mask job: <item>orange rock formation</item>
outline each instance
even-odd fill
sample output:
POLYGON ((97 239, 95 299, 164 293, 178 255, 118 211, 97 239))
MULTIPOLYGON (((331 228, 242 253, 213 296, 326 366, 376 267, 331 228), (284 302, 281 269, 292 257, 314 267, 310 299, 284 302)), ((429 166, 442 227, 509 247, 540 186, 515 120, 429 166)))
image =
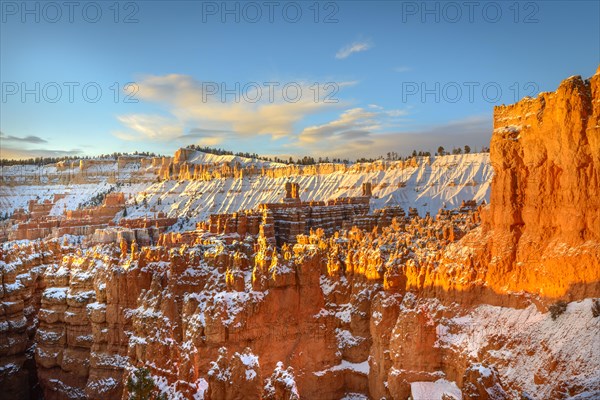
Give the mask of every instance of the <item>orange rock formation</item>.
POLYGON ((514 105, 497 107, 494 116, 494 132, 491 143, 491 159, 494 169, 489 215, 484 220, 483 235, 491 234, 489 264, 485 282, 499 291, 525 291, 551 297, 582 298, 588 296, 600 296, 600 68, 598 73, 586 81, 576 76, 563 81, 555 93, 542 93, 535 99, 526 98, 514 105))
MULTIPOLYGON (((556 322, 537 298, 598 296, 599 252, 600 78, 598 74, 588 81, 570 77, 556 92, 496 109, 491 153, 495 168, 491 207, 465 202, 460 209, 420 217, 414 209, 387 208, 368 215, 368 197, 313 204, 300 202, 298 188, 290 184, 286 202, 262 205, 261 210, 213 216, 194 231, 162 233, 152 244, 158 233, 136 220, 99 230, 85 243, 48 239, 26 243, 6 243, 1 247, 0 378, 6 393, 25 399, 30 371, 38 378, 46 399, 100 399, 128 397, 125 382, 136 367, 148 368, 157 388, 170 397, 217 399, 338 399, 355 392, 369 398, 404 399, 411 395, 411 383, 446 379, 455 383, 466 399, 504 399, 524 397, 557 400, 583 393, 600 394, 599 359, 593 353, 598 322, 585 303, 571 303, 556 322), (557 345, 554 338, 567 338, 557 345)), ((191 172, 185 150, 171 159, 159 160, 163 177, 198 178, 199 171, 191 172)), ((221 173, 240 173, 235 166, 221 165, 221 173)))

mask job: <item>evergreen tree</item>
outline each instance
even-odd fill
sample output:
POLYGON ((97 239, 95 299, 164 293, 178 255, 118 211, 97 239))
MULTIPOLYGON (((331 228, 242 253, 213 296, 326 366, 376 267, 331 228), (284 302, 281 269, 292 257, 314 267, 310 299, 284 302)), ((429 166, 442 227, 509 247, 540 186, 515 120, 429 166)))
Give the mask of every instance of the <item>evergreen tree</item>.
POLYGON ((139 368, 134 371, 127 381, 127 387, 129 394, 129 400, 166 400, 166 397, 163 393, 153 396, 153 391, 157 388, 147 368, 139 368))

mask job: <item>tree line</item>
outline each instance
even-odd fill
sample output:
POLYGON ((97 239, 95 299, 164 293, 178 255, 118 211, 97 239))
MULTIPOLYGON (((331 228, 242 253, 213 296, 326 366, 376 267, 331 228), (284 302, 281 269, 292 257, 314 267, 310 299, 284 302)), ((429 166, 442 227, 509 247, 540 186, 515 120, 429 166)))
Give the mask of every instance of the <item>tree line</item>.
POLYGON ((116 160, 118 157, 125 156, 133 156, 154 157, 158 156, 152 152, 142 152, 134 151, 133 153, 119 152, 108 153, 95 156, 73 156, 51 157, 39 157, 24 159, 0 159, 0 166, 27 165, 36 165, 40 166, 44 165, 53 164, 63 161, 67 161, 105 159, 112 159, 116 160))
MULTIPOLYGON (((289 165, 312 165, 324 163, 341 163, 348 164, 352 162, 349 159, 322 157, 315 158, 311 156, 305 156, 296 158, 290 157, 286 159, 280 158, 276 156, 271 157, 261 156, 255 153, 241 152, 236 153, 220 148, 214 148, 206 146, 191 145, 186 148, 214 155, 226 155, 242 157, 270 162, 274 162, 289 165)), ((407 160, 413 157, 427 157, 431 156, 431 151, 420 151, 414 150, 409 155, 401 156, 396 152, 388 152, 384 157, 383 155, 373 158, 360 157, 355 160, 359 163, 373 162, 382 160, 393 161, 398 161, 407 160)), ((436 155, 461 154, 467 154, 471 152, 471 148, 468 144, 463 147, 453 148, 451 152, 447 152, 441 145, 438 149, 436 155)), ((489 152, 489 148, 483 147, 481 152, 489 152)))
MULTIPOLYGON (((322 157, 315 158, 311 156, 306 156, 294 158, 290 157, 286 159, 275 156, 271 157, 258 155, 257 153, 243 152, 235 152, 219 148, 214 148, 206 146, 190 145, 186 148, 218 156, 227 155, 290 165, 312 165, 324 163, 341 163, 348 164, 352 162, 349 159, 322 157)), ((121 152, 116 152, 98 155, 99 156, 73 156, 51 157, 39 157, 24 159, 0 159, 0 166, 27 165, 36 165, 40 166, 44 165, 53 164, 63 161, 90 160, 91 159, 116 159, 122 156, 132 156, 155 157, 160 156, 153 152, 142 152, 134 151, 133 153, 121 152)), ((356 162, 372 162, 380 160, 395 161, 406 160, 413 157, 431 156, 431 152, 413 150, 411 155, 401 156, 396 152, 388 152, 385 156, 381 155, 379 157, 371 158, 361 157, 356 159, 356 162)), ((454 148, 450 151, 446 151, 443 146, 439 146, 436 153, 437 155, 460 154, 467 154, 471 152, 471 148, 468 144, 463 147, 454 148)), ((480 151, 485 153, 489 152, 489 147, 483 147, 480 151)))

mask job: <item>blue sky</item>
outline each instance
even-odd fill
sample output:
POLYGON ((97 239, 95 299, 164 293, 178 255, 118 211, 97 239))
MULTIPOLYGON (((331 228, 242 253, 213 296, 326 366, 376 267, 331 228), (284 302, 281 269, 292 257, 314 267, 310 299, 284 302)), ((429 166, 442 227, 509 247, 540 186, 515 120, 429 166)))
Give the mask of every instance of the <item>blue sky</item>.
POLYGON ((376 156, 392 150, 405 155, 414 149, 433 150, 439 145, 480 147, 489 143, 493 105, 512 103, 526 95, 555 90, 562 79, 572 75, 592 76, 600 63, 600 7, 597 1, 477 2, 470 9, 466 2, 277 2, 272 10, 266 2, 194 2, 190 1, 80 2, 71 10, 62 3, 3 2, 0 42, 2 94, 0 121, 2 158, 48 155, 91 155, 120 151, 150 151, 165 154, 192 143, 263 154, 300 155, 306 154, 348 157, 376 156), (125 83, 134 82, 136 103, 125 103, 125 83))

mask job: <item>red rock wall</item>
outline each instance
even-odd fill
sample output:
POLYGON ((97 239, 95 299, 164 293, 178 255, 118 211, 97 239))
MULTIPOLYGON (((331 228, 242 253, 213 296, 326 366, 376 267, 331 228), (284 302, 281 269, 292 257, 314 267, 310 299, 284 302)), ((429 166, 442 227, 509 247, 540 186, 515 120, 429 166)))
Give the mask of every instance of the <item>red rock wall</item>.
POLYGON ((578 77, 572 77, 562 82, 555 93, 542 93, 535 99, 527 98, 513 105, 496 107, 494 115, 494 131, 491 143, 491 160, 495 172, 491 189, 491 203, 488 216, 484 219, 484 230, 492 235, 490 246, 491 258, 486 280, 490 286, 503 291, 526 291, 550 297, 565 297, 578 298, 600 295, 600 72, 585 81, 578 77))

